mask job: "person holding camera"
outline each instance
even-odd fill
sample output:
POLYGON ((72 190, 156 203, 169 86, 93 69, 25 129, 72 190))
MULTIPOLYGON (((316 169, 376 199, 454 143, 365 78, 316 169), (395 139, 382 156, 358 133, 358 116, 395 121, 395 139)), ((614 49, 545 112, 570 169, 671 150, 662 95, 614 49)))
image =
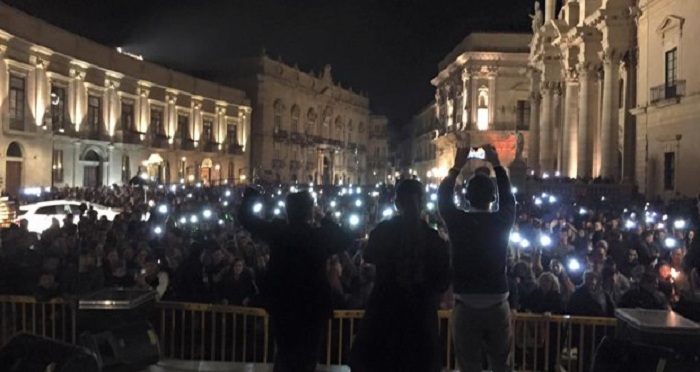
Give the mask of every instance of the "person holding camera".
POLYGON ((454 202, 454 192, 457 177, 468 160, 470 148, 458 148, 453 167, 438 189, 438 209, 447 227, 451 245, 453 282, 455 305, 452 315, 452 323, 457 361, 462 371, 482 371, 482 351, 486 352, 491 370, 498 372, 511 370, 510 359, 511 320, 508 299, 509 292, 506 274, 507 253, 510 233, 515 221, 515 200, 505 168, 501 165, 495 148, 491 144, 482 147, 483 159, 490 163, 496 175, 498 198, 498 212, 491 212, 490 205, 496 201, 496 190, 490 177, 480 172, 470 178, 467 188, 467 195, 471 208, 468 212, 458 209, 454 202))

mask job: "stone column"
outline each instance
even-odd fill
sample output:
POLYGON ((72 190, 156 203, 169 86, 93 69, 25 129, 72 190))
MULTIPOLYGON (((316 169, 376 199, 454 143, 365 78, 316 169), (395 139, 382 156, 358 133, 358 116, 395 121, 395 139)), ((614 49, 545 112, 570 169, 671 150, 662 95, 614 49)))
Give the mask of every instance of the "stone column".
POLYGON ((595 94, 595 75, 594 66, 585 63, 578 66, 579 82, 578 111, 578 132, 577 165, 577 175, 580 177, 589 177, 593 176, 593 132, 595 121, 594 102, 591 102, 595 94))
POLYGON ((495 67, 490 69, 488 77, 489 81, 489 91, 488 106, 489 118, 488 129, 492 130, 496 129, 495 125, 497 124, 496 121, 497 120, 496 113, 498 107, 497 104, 497 70, 495 67))
POLYGON ((618 134, 619 128, 619 75, 620 61, 619 57, 615 51, 609 49, 604 52, 604 59, 603 64, 604 70, 603 91, 602 112, 601 135, 601 176, 607 178, 619 180, 618 158, 619 138, 618 134))
POLYGON ((634 52, 628 54, 628 58, 624 61, 623 68, 625 80, 624 93, 625 101, 622 105, 624 111, 623 150, 623 157, 622 182, 634 182, 635 178, 636 131, 636 117, 628 111, 636 101, 637 77, 636 57, 634 52))
POLYGON ((553 93, 553 131, 556 138, 552 141, 556 152, 557 165, 555 171, 557 171, 561 174, 562 169, 563 147, 563 121, 562 94, 561 83, 556 83, 553 93))
POLYGON ((528 68, 528 76, 530 80, 530 107, 529 130, 529 135, 527 156, 529 169, 535 172, 539 172, 540 144, 539 130, 540 110, 540 105, 541 99, 540 92, 541 72, 533 68, 528 68))
POLYGON ((566 79, 565 106, 564 108, 565 112, 562 130, 563 148, 561 174, 564 177, 576 178, 577 172, 578 138, 578 98, 579 88, 578 77, 575 72, 570 72, 566 79))
POLYGON ((70 119, 75 127, 74 130, 79 133, 86 113, 86 95, 84 82, 86 75, 86 71, 83 67, 76 65, 72 65, 70 71, 70 75, 72 79, 70 83, 68 97, 68 107, 70 119))
POLYGON ((541 92, 542 100, 539 125, 540 153, 539 161, 541 172, 546 172, 551 173, 553 169, 553 161, 554 155, 552 143, 552 116, 553 112, 552 107, 552 82, 543 82, 541 85, 541 92))
POLYGON ((195 141, 196 146, 198 147, 200 151, 203 150, 204 142, 205 139, 201 138, 203 130, 203 126, 201 110, 202 102, 194 99, 192 101, 192 118, 191 125, 192 137, 195 141))
POLYGON ((462 121, 460 129, 465 130, 468 126, 470 122, 469 116, 470 112, 469 107, 469 99, 471 98, 470 85, 471 73, 466 67, 462 72, 462 81, 463 85, 462 92, 462 101, 459 108, 462 112, 462 121))
POLYGON ((73 165, 73 187, 78 187, 83 186, 82 182, 78 178, 78 174, 83 175, 84 169, 79 168, 81 167, 80 159, 81 155, 81 142, 77 140, 74 144, 75 146, 74 150, 73 165), (78 171, 80 169, 80 172, 78 171))
POLYGON ((170 90, 166 90, 166 106, 164 112, 164 118, 166 131, 169 138, 169 142, 171 145, 175 143, 176 130, 177 122, 177 112, 176 108, 177 98, 178 92, 170 90))
MULTIPOLYGON (((3 44, 0 44, 0 102, 6 102, 6 98, 8 94, 9 90, 8 83, 9 85, 9 77, 6 62, 5 63, 6 56, 7 46, 3 44)), ((0 123, 5 123, 4 116, 4 111, 0 110, 0 123)))
POLYGON ((30 87, 33 87, 33 94, 30 95, 28 101, 32 106, 31 110, 34 117, 35 126, 43 126, 45 115, 50 107, 50 88, 48 80, 47 71, 49 63, 48 57, 40 54, 30 55, 30 61, 34 67, 30 74, 31 78, 30 87))
MULTIPOLYGON (((147 133, 152 139, 155 135, 154 131, 158 128, 150 128, 150 108, 149 97, 150 91, 149 87, 141 84, 138 88, 138 94, 139 98, 137 103, 138 121, 138 130, 143 133, 147 133)), ((150 138, 146 140, 150 143, 150 139, 150 138)))

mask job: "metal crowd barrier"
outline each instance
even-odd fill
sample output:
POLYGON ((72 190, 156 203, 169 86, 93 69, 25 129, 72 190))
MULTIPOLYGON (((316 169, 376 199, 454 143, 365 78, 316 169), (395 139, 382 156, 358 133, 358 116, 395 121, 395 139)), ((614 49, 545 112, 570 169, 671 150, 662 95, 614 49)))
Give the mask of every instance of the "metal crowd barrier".
MULTIPOLYGON (((211 304, 168 302, 158 302, 151 320, 160 337, 162 357, 185 360, 220 361, 230 361, 250 363, 271 363, 274 355, 274 341, 271 336, 269 316, 264 309, 211 304)), ((591 366, 596 346, 604 336, 614 334, 617 319, 514 313, 512 318, 513 326, 513 336, 511 340, 512 361, 516 371, 586 371, 591 366)), ((15 334, 24 332, 74 343, 76 339, 76 312, 73 306, 59 299, 40 304, 31 296, 0 296, 0 348, 15 334)), ((321 363, 327 365, 343 365, 348 363, 350 349, 364 313, 362 310, 336 310, 328 325, 321 363)), ((440 346, 444 356, 443 365, 447 371, 458 369, 452 343, 451 314, 450 310, 438 311, 440 346)))

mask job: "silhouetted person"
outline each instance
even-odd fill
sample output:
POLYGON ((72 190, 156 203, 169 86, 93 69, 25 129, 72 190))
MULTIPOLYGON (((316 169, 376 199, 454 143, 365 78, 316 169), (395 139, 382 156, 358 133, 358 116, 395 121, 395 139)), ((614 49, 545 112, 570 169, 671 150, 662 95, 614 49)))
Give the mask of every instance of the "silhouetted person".
POLYGON ((391 219, 381 223, 371 232, 364 256, 365 262, 376 265, 376 282, 369 299, 364 318, 352 352, 351 364, 353 371, 440 371, 437 309, 440 296, 449 286, 449 255, 447 243, 421 217, 421 211, 424 204, 423 185, 417 180, 405 180, 397 186, 395 201, 399 214, 391 219))
POLYGON ((453 283, 455 302, 452 323, 456 357, 462 371, 482 371, 482 350, 486 351, 491 369, 496 372, 507 371, 509 366, 510 339, 511 335, 508 280, 506 276, 506 261, 510 232, 515 220, 515 201, 506 171, 500 164, 497 152, 493 146, 485 145, 485 160, 492 165, 496 175, 498 191, 498 212, 490 212, 489 207, 495 200, 495 192, 492 180, 482 173, 477 173, 470 179, 467 189, 467 196, 472 207, 469 213, 458 209, 453 201, 456 179, 468 159, 469 148, 458 148, 453 167, 440 186, 438 193, 439 211, 447 226, 452 252, 453 283))
POLYGON ((327 278, 326 263, 329 257, 342 251, 350 245, 352 239, 329 219, 325 218, 320 221, 320 227, 315 227, 312 223, 314 206, 312 196, 307 192, 290 193, 286 199, 287 222, 277 220, 269 222, 257 217, 253 211, 255 203, 261 203, 260 193, 253 189, 247 189, 240 207, 239 216, 241 223, 252 235, 269 243, 270 254, 265 281, 261 286, 262 295, 266 297, 277 349, 275 354, 274 371, 314 371, 318 360, 326 322, 332 315, 331 289, 327 278))

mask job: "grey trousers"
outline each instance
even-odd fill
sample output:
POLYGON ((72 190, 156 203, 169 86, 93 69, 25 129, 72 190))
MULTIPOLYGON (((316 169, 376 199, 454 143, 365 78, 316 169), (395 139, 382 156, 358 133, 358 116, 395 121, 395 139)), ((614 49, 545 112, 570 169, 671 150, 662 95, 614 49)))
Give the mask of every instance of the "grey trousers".
POLYGON ((490 368, 495 372, 507 372, 512 370, 510 355, 511 337, 511 322, 510 309, 507 301, 491 307, 481 309, 470 307, 457 300, 452 313, 452 328, 455 352, 458 365, 461 371, 472 372, 483 372, 483 351, 487 356, 490 368))

